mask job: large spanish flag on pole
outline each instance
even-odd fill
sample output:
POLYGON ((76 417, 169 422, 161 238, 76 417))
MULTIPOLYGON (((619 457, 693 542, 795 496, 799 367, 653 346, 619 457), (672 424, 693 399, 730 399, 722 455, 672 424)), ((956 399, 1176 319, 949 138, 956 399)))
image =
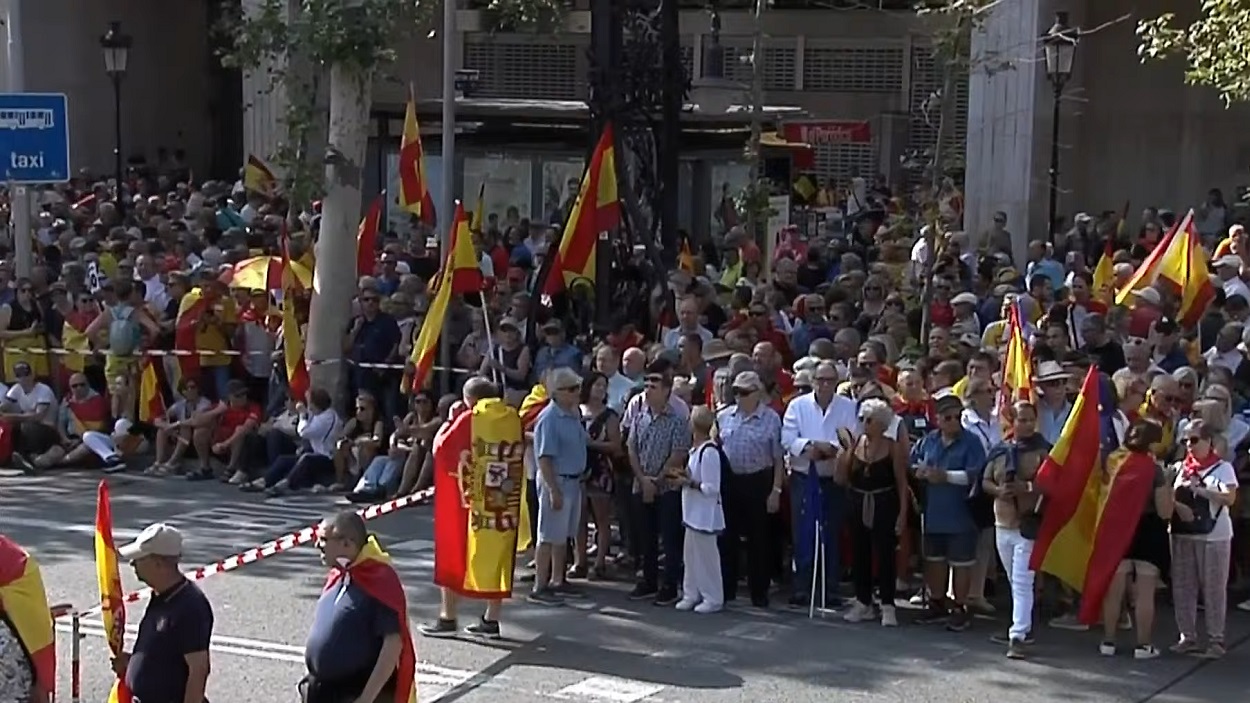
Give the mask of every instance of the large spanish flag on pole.
POLYGON ((438 278, 438 285, 413 348, 411 360, 415 370, 409 386, 414 389, 421 388, 438 354, 438 344, 451 296, 480 290, 481 276, 477 255, 469 232, 462 203, 457 201, 452 227, 451 245, 438 278))
POLYGON ((305 362, 304 343, 297 317, 295 300, 296 278, 291 266, 289 250, 289 235, 284 223, 281 233, 281 240, 283 271, 282 326, 284 361, 288 384, 288 393, 290 397, 300 401, 304 400, 310 385, 309 373, 305 362))
POLYGON ((1131 544, 1154 478, 1155 464, 1150 455, 1119 449, 1106 458, 1106 471, 1102 470, 1107 429, 1099 406, 1112 400, 1103 396, 1104 385, 1096 367, 1091 367, 1057 442, 1039 470, 1036 480, 1044 495, 1046 503, 1030 566, 1033 570, 1051 574, 1082 594, 1080 620, 1091 625, 1099 620, 1102 600, 1120 562, 1131 544))
POLYGON ((523 434, 520 415, 500 398, 480 400, 472 409, 461 412, 436 438, 434 447, 435 501, 435 583, 462 595, 477 598, 509 598, 512 592, 514 565, 524 494, 523 434))
POLYGON ((41 696, 38 700, 54 691, 56 678, 56 652, 53 621, 39 567, 35 558, 6 536, 0 533, 0 612, 15 631, 25 652, 29 654, 33 664, 36 685, 41 696))
POLYGON ((346 578, 371 598, 396 615, 399 623, 402 648, 394 677, 395 689, 394 703, 416 703, 416 654, 408 622, 405 590, 389 556, 371 535, 354 562, 345 568, 333 567, 328 576, 323 592, 327 591, 346 578))
POLYGON ((401 209, 419 217, 421 221, 430 226, 434 226, 436 219, 435 206, 429 189, 425 171, 423 149, 416 112, 415 91, 410 89, 409 98, 407 102, 398 163, 399 177, 399 188, 398 201, 401 209))
MULTIPOLYGON (((125 628, 125 606, 116 550, 112 532, 111 506, 109 489, 106 481, 102 480, 98 486, 95 525, 95 557, 100 596, 101 616, 108 646, 114 658, 123 652, 125 628)), ((124 677, 120 677, 113 684, 107 703, 130 703, 132 695, 125 682, 124 677)))
POLYGON ((1215 291, 1206 262, 1207 258, 1194 224, 1194 213, 1192 209, 1159 243, 1116 296, 1116 305, 1124 305, 1132 292, 1155 285, 1180 299, 1177 318, 1183 327, 1191 327, 1197 324, 1213 299, 1215 291))
POLYGON ((546 280, 540 289, 544 294, 553 295, 570 286, 577 280, 584 280, 593 285, 595 281, 595 251, 599 234, 620 227, 621 214, 615 163, 614 132, 611 123, 607 123, 584 173, 574 204, 559 242, 559 247, 546 280))

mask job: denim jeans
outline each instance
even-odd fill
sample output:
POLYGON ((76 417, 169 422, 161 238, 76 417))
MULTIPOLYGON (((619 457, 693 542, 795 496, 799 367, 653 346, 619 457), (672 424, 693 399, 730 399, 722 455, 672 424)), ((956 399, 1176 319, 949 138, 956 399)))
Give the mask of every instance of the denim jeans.
MULTIPOLYGON (((810 529, 809 521, 815 519, 805 500, 805 484, 807 477, 800 473, 792 473, 789 478, 790 525, 795 552, 792 562, 793 583, 792 588, 795 595, 809 598, 812 580, 813 554, 813 545, 801 545, 803 530, 810 529), (800 548, 806 553, 800 554, 800 548)), ((826 598, 836 597, 841 579, 840 539, 845 517, 847 501, 846 489, 834 483, 833 479, 823 477, 819 479, 820 495, 824 503, 825 524, 821 536, 825 549, 826 598)))
POLYGON ((404 459, 394 459, 387 456, 379 456, 374 458, 364 472, 362 478, 365 490, 379 490, 391 493, 398 489, 404 463, 404 459))
POLYGON ((275 429, 268 432, 265 436, 265 444, 267 464, 271 466, 276 463, 279 457, 286 455, 292 455, 296 453, 297 446, 294 440, 289 436, 275 429))
POLYGON ((639 538, 643 574, 642 583, 649 587, 676 590, 682 582, 682 564, 684 529, 682 522, 681 499, 680 491, 671 490, 658 493, 654 502, 648 504, 643 502, 642 494, 634 494, 633 501, 636 533, 639 538), (664 570, 662 584, 659 575, 659 548, 662 543, 664 552, 664 570))
POLYGON ((316 454, 307 453, 298 455, 282 455, 270 466, 265 475, 265 486, 270 487, 285 479, 292 490, 311 486, 318 483, 328 483, 333 480, 334 467, 332 458, 316 454))

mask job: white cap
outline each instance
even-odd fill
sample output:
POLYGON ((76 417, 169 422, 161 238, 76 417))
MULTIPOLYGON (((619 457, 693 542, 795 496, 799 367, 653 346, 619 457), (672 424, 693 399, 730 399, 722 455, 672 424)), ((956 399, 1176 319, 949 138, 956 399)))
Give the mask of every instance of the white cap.
POLYGON ((1145 288, 1132 291, 1133 295, 1149 303, 1157 306, 1161 304, 1161 298, 1158 291, 1153 288, 1145 288))
POLYGON ((955 296, 950 301, 952 305, 961 304, 966 304, 976 306, 978 302, 977 296, 970 292, 962 292, 955 296))
POLYGON ((151 556, 179 557, 182 553, 183 539, 181 533, 175 528, 164 523, 156 523, 145 528, 134 541, 117 549, 120 559, 131 561, 144 557, 151 556))

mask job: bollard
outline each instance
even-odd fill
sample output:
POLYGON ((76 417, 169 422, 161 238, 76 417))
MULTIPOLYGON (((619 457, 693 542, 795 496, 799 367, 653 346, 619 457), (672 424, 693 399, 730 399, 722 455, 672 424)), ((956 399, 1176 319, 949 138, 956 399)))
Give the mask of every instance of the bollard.
MULTIPOLYGON (((67 616, 73 612, 73 606, 70 604, 63 603, 50 606, 50 616, 55 620, 67 616)), ((54 683, 54 689, 50 693, 49 703, 55 703, 56 699, 55 681, 54 683)))
POLYGON ((81 614, 75 610, 71 615, 71 703, 80 703, 81 696, 80 685, 80 643, 83 637, 81 633, 81 614))

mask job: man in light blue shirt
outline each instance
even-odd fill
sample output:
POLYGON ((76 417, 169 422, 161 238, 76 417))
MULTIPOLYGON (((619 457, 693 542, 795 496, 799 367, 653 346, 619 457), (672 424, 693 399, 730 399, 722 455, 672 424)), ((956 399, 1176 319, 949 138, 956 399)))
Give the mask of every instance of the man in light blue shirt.
POLYGON ((1051 257, 1053 250, 1050 244, 1040 240, 1036 240, 1029 243, 1029 262, 1026 269, 1026 280, 1031 280, 1034 275, 1043 275, 1049 279, 1052 292, 1057 291, 1062 287, 1066 274, 1065 267, 1051 257))
POLYGON ((539 500, 537 520, 536 577, 533 591, 527 600, 540 605, 562 605, 562 596, 581 595, 565 580, 568 540, 575 535, 580 525, 580 510, 582 502, 581 476, 587 466, 587 448, 588 436, 583 424, 580 409, 581 377, 569 367, 558 367, 548 375, 546 385, 553 399, 539 414, 534 429, 534 455, 538 464, 537 489, 539 500))

